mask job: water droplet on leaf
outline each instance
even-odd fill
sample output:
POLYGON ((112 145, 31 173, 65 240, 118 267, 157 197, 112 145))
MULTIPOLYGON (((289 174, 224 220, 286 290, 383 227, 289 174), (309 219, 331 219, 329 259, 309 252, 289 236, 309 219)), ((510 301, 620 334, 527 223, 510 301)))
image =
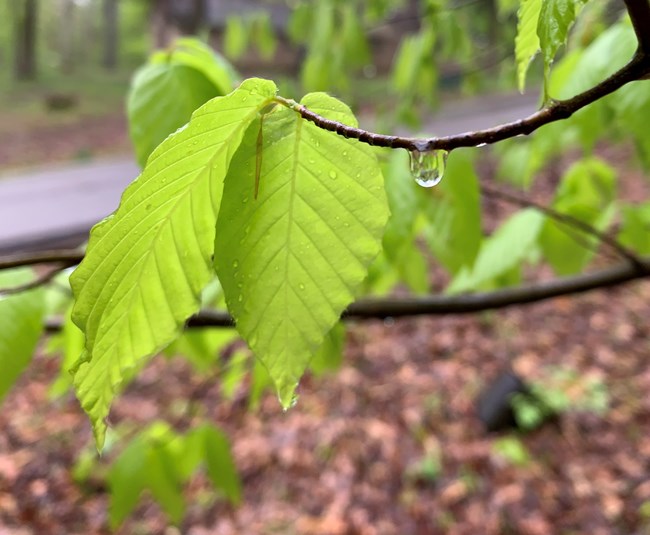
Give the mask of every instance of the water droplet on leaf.
POLYGON ((410 162, 410 170, 417 184, 423 187, 429 188, 438 185, 443 177, 445 170, 448 152, 443 150, 420 151, 416 150, 409 152, 410 162))
POLYGON ((335 179, 337 178, 337 174, 336 171, 332 170, 329 173, 329 175, 331 179, 335 179))
POLYGON ((233 268, 237 269, 236 268, 240 265, 239 264, 238 260, 234 260, 233 263, 233 268))

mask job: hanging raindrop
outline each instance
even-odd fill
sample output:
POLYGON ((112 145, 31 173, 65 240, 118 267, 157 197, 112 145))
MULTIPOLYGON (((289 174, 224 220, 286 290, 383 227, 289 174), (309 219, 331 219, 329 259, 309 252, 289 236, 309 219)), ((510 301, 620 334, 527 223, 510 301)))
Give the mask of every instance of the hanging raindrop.
POLYGON ((409 152, 410 162, 410 170, 417 184, 423 187, 428 188, 435 186, 442 180, 445 170, 448 152, 444 150, 440 150, 422 151, 414 150, 409 152))

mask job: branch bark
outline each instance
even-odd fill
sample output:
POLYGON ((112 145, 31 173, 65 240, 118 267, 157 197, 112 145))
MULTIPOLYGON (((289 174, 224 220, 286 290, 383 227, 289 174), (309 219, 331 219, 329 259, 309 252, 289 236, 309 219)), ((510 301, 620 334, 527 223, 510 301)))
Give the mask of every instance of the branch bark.
MULTIPOLYGON (((350 305, 342 315, 342 319, 382 319, 426 315, 466 314, 518 305, 529 304, 561 296, 577 294, 598 289, 615 286, 650 276, 650 257, 642 258, 643 273, 627 263, 595 272, 512 288, 474 294, 452 296, 440 295, 422 297, 362 299, 350 305)), ((226 311, 212 310, 202 310, 187 321, 187 328, 226 327, 234 326, 233 318, 226 311)), ((56 332, 62 328, 62 322, 59 318, 49 319, 45 328, 49 332, 56 332)))
POLYGON ((529 207, 539 211, 548 217, 596 238, 601 242, 607 245, 621 257, 628 261, 640 271, 645 269, 642 259, 629 249, 620 243, 614 238, 583 221, 568 214, 559 212, 549 207, 533 201, 485 184, 481 184, 481 189, 484 195, 501 199, 512 204, 527 208, 529 207))
POLYGON ((312 122, 321 128, 370 145, 394 149, 401 148, 411 151, 451 150, 463 147, 473 147, 486 144, 491 144, 520 135, 528 135, 544 125, 556 121, 566 119, 582 108, 610 94, 630 82, 642 79, 650 73, 650 55, 638 52, 625 66, 592 88, 569 99, 554 101, 546 107, 526 118, 503 124, 492 128, 445 137, 416 138, 377 134, 322 117, 297 102, 278 96, 274 98, 276 102, 296 111, 305 119, 312 122))

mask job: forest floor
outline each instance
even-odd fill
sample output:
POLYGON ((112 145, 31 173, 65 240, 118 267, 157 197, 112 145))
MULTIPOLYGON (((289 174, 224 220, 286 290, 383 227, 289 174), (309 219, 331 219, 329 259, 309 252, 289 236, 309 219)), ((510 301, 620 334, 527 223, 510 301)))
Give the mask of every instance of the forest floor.
MULTIPOLYGON (((189 397, 202 407, 191 423, 209 420, 228 432, 243 485, 243 504, 235 508, 215 498, 205 477, 199 474, 187 488, 188 513, 180 527, 170 527, 163 513, 147 495, 118 533, 122 535, 264 535, 523 534, 650 534, 650 283, 639 282, 612 289, 484 314, 349 323, 342 368, 330 376, 304 378, 297 406, 284 414, 272 393, 265 394, 258 410, 248 412, 245 382, 231 401, 223 397, 218 380, 205 389, 205 380, 182 359, 156 358, 120 396, 110 416, 114 428, 142 428, 157 419, 176 422, 189 397), (475 402, 480 391, 509 366, 528 381, 535 381, 558 369, 574 371, 578 377, 566 394, 578 399, 590 379, 605 384, 609 402, 605 414, 569 409, 556 420, 531 433, 486 433, 476 415, 475 402)), ((111 533, 107 526, 108 496, 102 474, 113 455, 105 456, 83 482, 74 481, 78 460, 92 450, 90 426, 71 393, 53 402, 48 395, 49 385, 58 372, 58 359, 40 354, 0 407, 0 535, 102 535, 111 533)), ((631 173, 624 179, 625 198, 648 198, 648 185, 631 173)), ((603 149, 604 155, 628 161, 628 149, 603 149)), ((539 183, 553 183, 563 165, 560 161, 539 183)), ((501 206, 485 205, 493 220, 501 206)), ((544 199, 550 188, 534 193, 544 199)))

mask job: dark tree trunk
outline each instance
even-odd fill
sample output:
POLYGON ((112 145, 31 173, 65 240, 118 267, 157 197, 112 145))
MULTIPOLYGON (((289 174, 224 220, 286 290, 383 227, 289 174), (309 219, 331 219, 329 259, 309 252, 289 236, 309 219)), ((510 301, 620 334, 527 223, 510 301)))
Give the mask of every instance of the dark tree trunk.
POLYGON ((37 0, 25 0, 16 7, 16 16, 14 26, 15 56, 14 70, 16 79, 21 80, 27 80, 36 78, 36 60, 37 0))
POLYGON ((104 26, 104 47, 103 64, 106 69, 112 70, 117 66, 118 50, 118 0, 104 0, 103 4, 104 26))
POLYGON ((61 69, 63 73, 68 74, 74 72, 75 62, 75 5, 73 0, 64 0, 62 7, 62 14, 59 30, 60 34, 61 58, 61 69))
POLYGON ((181 33, 189 35, 196 34, 202 25, 205 10, 204 7, 204 0, 168 0, 171 8, 170 13, 175 24, 181 33))
POLYGON ((150 22, 151 20, 151 33, 153 37, 153 49, 162 49, 168 46, 171 40, 172 32, 170 24, 170 20, 168 0, 152 0, 151 7, 150 22))

